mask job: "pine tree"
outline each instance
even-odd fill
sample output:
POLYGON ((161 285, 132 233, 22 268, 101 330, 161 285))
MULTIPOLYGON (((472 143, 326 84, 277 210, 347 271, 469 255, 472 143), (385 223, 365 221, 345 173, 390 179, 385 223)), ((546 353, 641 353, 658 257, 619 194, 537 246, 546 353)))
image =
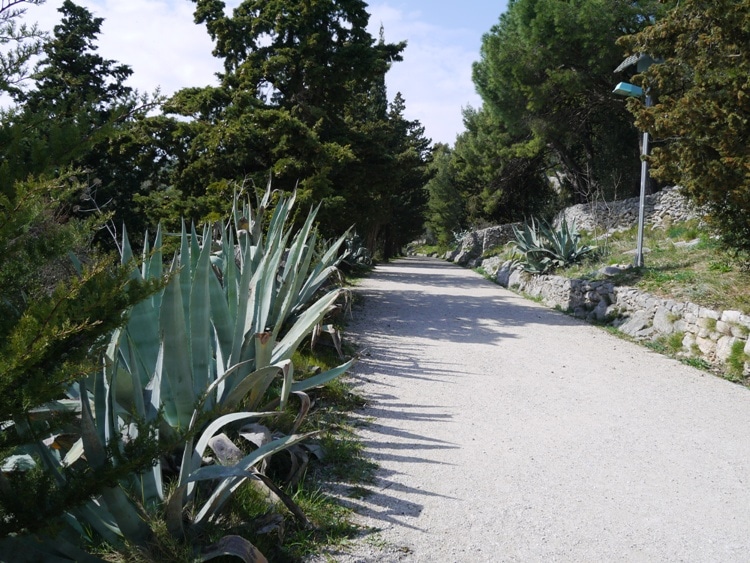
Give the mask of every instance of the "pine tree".
POLYGON ((43 44, 42 57, 33 75, 33 88, 15 92, 16 107, 10 112, 0 128, 0 190, 8 193, 16 181, 26 179, 29 175, 53 177, 65 168, 81 170, 89 189, 86 201, 77 205, 78 215, 95 211, 99 207, 114 213, 115 225, 126 221, 133 232, 139 233, 144 226, 133 214, 132 197, 154 168, 146 159, 134 162, 145 147, 132 144, 133 130, 138 119, 143 118, 151 103, 147 98, 139 98, 125 82, 132 74, 130 67, 102 57, 97 51, 96 43, 103 20, 94 17, 90 11, 67 0, 60 6, 61 22, 55 26, 52 36, 43 44))
MULTIPOLYGON (((60 488, 53 477, 38 470, 14 470, 8 456, 19 454, 34 457, 39 451, 28 445, 36 440, 56 439, 71 421, 64 408, 56 415, 43 414, 36 408, 62 399, 71 385, 100 369, 100 353, 110 332, 124 322, 129 308, 156 289, 156 284, 135 283, 131 278, 130 269, 118 266, 113 258, 92 248, 91 243, 100 225, 96 216, 84 221, 74 217, 73 203, 85 194, 84 187, 70 174, 60 173, 53 179, 41 180, 32 176, 14 181, 7 177, 0 194, 0 285, 3 289, 0 305, 0 420, 4 421, 0 433, 0 459, 4 468, 0 473, 0 536, 33 530, 53 524, 52 518, 71 506, 84 501, 108 483, 85 472, 70 480, 71 486, 60 488)), ((38 140, 37 131, 20 126, 19 112, 9 112, 0 116, 0 130, 6 135, 10 130, 21 145, 33 148, 38 140)), ((8 70, 0 70, 0 83, 13 80, 8 70)), ((7 171, 10 162, 6 151, 2 165, 7 171)), ((146 466, 150 458, 138 460, 146 466)), ((20 97, 28 94, 15 92, 20 97)))
POLYGON ((20 93, 22 84, 28 77, 30 61, 41 52, 42 44, 45 34, 35 25, 19 24, 20 20, 27 10, 25 6, 43 4, 45 0, 1 0, 0 5, 0 92, 16 95, 20 93))
POLYGON ((679 184, 696 204, 707 206, 713 223, 728 246, 750 254, 750 155, 747 148, 750 137, 750 97, 748 93, 748 76, 750 72, 750 5, 744 0, 683 0, 672 5, 667 15, 639 33, 622 38, 619 42, 631 52, 647 54, 660 61, 632 80, 648 88, 656 103, 649 108, 633 100, 628 107, 636 116, 638 126, 650 132, 655 142, 651 158, 651 174, 660 179, 679 184))

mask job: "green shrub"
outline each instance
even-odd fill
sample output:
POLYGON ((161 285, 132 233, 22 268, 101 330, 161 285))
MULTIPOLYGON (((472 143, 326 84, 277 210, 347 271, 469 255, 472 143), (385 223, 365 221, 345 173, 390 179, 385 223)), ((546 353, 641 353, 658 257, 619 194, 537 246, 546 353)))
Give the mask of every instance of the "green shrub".
POLYGON ((543 274, 575 263, 594 251, 595 247, 582 244, 580 234, 574 224, 569 226, 565 219, 557 229, 545 222, 538 223, 533 219, 520 228, 513 226, 515 240, 510 242, 515 251, 522 255, 518 261, 524 270, 536 274, 543 274))

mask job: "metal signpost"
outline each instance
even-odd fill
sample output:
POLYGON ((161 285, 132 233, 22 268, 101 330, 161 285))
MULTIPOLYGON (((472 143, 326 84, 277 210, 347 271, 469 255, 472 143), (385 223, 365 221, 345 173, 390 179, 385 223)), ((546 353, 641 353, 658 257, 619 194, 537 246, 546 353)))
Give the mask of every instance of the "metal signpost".
MULTIPOLYGON (((649 136, 647 131, 643 132, 642 150, 640 192, 637 244, 635 263, 636 268, 644 265, 643 252, 643 244, 645 220, 645 203, 646 187, 648 176, 648 164, 646 158, 648 154, 649 136)), ((652 58, 644 55, 634 55, 626 59, 614 72, 619 72, 636 63, 638 72, 642 72, 655 62, 652 58)), ((616 94, 629 97, 643 97, 644 93, 643 89, 637 86, 624 82, 619 82, 613 91, 616 94)), ((645 92, 645 106, 650 108, 652 100, 648 92, 645 92)))

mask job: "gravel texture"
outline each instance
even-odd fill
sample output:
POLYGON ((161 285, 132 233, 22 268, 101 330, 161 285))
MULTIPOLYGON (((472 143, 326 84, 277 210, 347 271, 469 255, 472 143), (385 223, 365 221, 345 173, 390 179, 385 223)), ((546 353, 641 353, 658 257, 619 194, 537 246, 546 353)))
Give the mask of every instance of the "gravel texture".
POLYGON ((504 290, 474 273, 440 261, 412 258, 382 265, 355 290, 363 299, 347 332, 366 352, 352 379, 369 404, 360 414, 372 421, 361 433, 368 453, 381 466, 369 495, 360 500, 344 497, 342 501, 355 507, 366 532, 349 546, 317 556, 310 561, 370 562, 630 561, 750 561, 750 392, 746 389, 684 365, 504 290))

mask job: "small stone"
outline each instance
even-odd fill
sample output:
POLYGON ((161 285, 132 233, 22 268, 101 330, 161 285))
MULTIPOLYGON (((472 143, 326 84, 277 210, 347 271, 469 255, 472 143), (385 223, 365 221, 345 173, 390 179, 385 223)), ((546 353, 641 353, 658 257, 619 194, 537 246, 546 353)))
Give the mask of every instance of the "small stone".
POLYGON ((724 322, 729 323, 740 323, 741 321, 742 314, 740 311, 732 310, 726 310, 722 312, 720 319, 724 322))
POLYGON ((633 336, 650 325, 652 317, 648 312, 641 310, 637 311, 627 320, 620 326, 620 330, 624 333, 633 336))

